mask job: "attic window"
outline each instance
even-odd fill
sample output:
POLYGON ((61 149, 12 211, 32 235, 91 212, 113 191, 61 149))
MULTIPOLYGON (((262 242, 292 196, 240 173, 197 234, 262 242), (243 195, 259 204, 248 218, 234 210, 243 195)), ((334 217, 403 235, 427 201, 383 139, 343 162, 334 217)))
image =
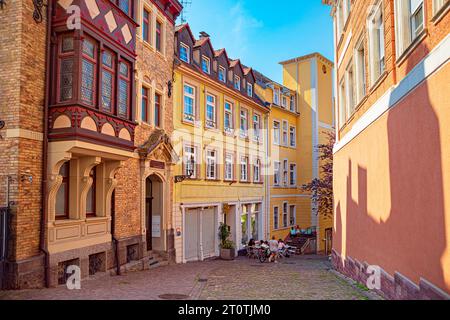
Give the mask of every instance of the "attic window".
POLYGON ((181 60, 187 63, 190 63, 190 47, 183 43, 180 43, 180 49, 179 56, 181 60))
POLYGON ((220 81, 226 83, 226 69, 220 65, 219 70, 218 76, 220 81))
POLYGON ((211 72, 211 70, 210 59, 204 56, 202 56, 202 68, 203 72, 208 73, 206 74, 210 74, 211 72))
POLYGON ((242 89, 241 88, 241 80, 239 76, 235 75, 234 80, 234 88, 238 90, 242 89))

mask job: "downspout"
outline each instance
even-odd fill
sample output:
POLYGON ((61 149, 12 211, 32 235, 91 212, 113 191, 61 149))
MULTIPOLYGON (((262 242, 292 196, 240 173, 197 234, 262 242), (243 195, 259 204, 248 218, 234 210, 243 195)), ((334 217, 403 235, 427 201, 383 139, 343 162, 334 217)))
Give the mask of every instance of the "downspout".
POLYGON ((269 141, 270 135, 269 137, 270 131, 269 116, 269 112, 265 117, 265 129, 266 127, 265 147, 266 159, 269 159, 268 163, 266 163, 265 168, 265 176, 264 180, 265 184, 265 193, 266 195, 265 200, 265 204, 266 210, 265 211, 266 221, 265 230, 266 235, 265 235, 264 239, 270 239, 270 219, 271 215, 270 204, 270 172, 271 158, 271 154, 269 154, 269 141))
POLYGON ((43 132, 43 150, 42 173, 42 204, 40 226, 40 250, 45 254, 44 269, 45 285, 48 289, 50 285, 49 253, 46 246, 46 224, 48 219, 47 196, 47 167, 48 155, 47 157, 48 149, 48 112, 50 97, 50 83, 51 71, 50 73, 51 61, 50 57, 51 51, 51 20, 53 8, 53 1, 48 1, 47 10, 47 22, 46 40, 45 69, 45 94, 44 103, 43 132))
MULTIPOLYGON (((111 232, 114 245, 114 250, 116 265, 116 275, 121 275, 120 265, 119 256, 119 242, 115 235, 115 219, 116 215, 115 204, 115 200, 114 201, 114 207, 115 208, 111 207, 111 232)), ((113 190, 112 199, 115 199, 115 190, 114 192, 113 190)))

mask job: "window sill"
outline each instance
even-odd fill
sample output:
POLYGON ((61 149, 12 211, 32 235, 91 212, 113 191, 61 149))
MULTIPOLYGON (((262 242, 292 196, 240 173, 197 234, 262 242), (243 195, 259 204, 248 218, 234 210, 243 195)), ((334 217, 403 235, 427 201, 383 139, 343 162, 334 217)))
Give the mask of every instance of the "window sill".
POLYGON ((437 25, 446 15, 450 10, 450 2, 447 3, 435 13, 431 21, 432 21, 434 25, 437 25))
MULTIPOLYGON (((386 78, 388 74, 387 70, 385 70, 374 83, 369 90, 369 94, 372 94, 381 84, 386 78)), ((356 111, 356 108, 355 109, 356 111)), ((354 112, 353 113, 354 115, 354 112)))
POLYGON ((141 40, 143 44, 143 46, 153 52, 155 52, 155 49, 150 43, 146 41, 141 38, 141 40))
POLYGON ((396 63, 397 67, 400 67, 407 59, 411 54, 422 42, 428 35, 428 30, 429 29, 425 28, 424 29, 410 44, 404 51, 397 59, 396 63))

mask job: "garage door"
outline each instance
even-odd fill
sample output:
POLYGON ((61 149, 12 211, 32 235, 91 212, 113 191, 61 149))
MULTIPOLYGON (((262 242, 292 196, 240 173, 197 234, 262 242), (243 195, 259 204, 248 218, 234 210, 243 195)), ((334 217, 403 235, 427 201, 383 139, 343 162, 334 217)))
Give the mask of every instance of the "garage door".
POLYGON ((202 236, 203 254, 203 258, 207 258, 215 256, 215 252, 216 234, 217 234, 215 220, 215 208, 205 209, 202 216, 202 236))
POLYGON ((188 261, 194 261, 199 260, 199 231, 200 233, 199 224, 200 220, 199 219, 199 215, 200 209, 190 209, 186 211, 185 218, 185 259, 188 261))

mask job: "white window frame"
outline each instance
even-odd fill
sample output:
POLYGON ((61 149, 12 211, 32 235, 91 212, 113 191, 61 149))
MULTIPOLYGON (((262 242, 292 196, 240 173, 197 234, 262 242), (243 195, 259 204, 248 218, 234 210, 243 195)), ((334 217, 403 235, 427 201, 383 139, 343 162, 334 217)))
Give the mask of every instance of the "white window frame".
POLYGON ((261 140, 261 115, 256 113, 253 113, 252 122, 253 135, 253 140, 257 142, 260 142, 261 140))
POLYGON ((190 63, 190 47, 184 43, 182 42, 180 42, 180 50, 179 54, 180 56, 180 60, 181 60, 187 63, 190 63), (187 49, 186 50, 186 51, 187 57, 186 55, 187 61, 182 58, 181 53, 181 48, 187 49))
POLYGON ((219 70, 218 75, 219 81, 223 82, 224 83, 228 82, 227 81, 227 74, 226 70, 223 66, 219 66, 219 70), (223 79, 220 79, 220 75, 222 71, 223 73, 223 79))
POLYGON ((283 228, 287 228, 289 226, 289 222, 288 215, 289 205, 287 201, 284 201, 282 205, 282 226, 283 228))
POLYGON ((347 120, 346 101, 346 92, 345 77, 343 77, 339 83, 339 123, 341 129, 345 124, 347 120))
POLYGON ((251 83, 247 83, 247 94, 249 97, 253 97, 253 85, 251 83))
POLYGON ((283 162, 283 184, 285 187, 289 186, 289 163, 288 159, 284 159, 283 162))
POLYGON ((347 113, 349 117, 354 113, 356 104, 355 101, 355 87, 354 83, 355 83, 354 79, 355 79, 353 60, 352 59, 348 65, 345 72, 345 78, 347 91, 346 95, 347 95, 346 103, 347 101, 347 113))
POLYGON ((276 105, 280 105, 280 93, 281 95, 280 89, 276 88, 274 90, 274 104, 276 105))
POLYGON ((256 183, 260 183, 261 181, 261 161, 259 158, 255 158, 253 166, 253 182, 256 183))
POLYGON ((282 145, 284 146, 288 146, 289 142, 289 124, 287 120, 283 120, 282 123, 282 145))
POLYGON ((248 119, 249 113, 248 109, 241 107, 240 110, 239 132, 241 138, 247 138, 248 136, 248 130, 249 126, 248 119), (243 126, 242 128, 243 124, 245 124, 244 129, 243 126))
POLYGON ((218 153, 217 150, 213 149, 207 149, 206 152, 206 176, 207 180, 216 180, 217 178, 217 157, 218 153))
POLYGON ((240 91, 241 89, 241 79, 238 75, 234 75, 234 87, 235 89, 240 91))
POLYGON ((217 126, 217 98, 214 94, 206 93, 206 97, 205 102, 206 100, 205 113, 205 124, 207 128, 216 128, 217 126), (209 106, 213 108, 213 119, 209 119, 208 114, 208 108, 209 106), (213 102, 208 101, 208 97, 212 97, 213 98, 213 102))
POLYGON ((290 163, 289 166, 289 185, 292 187, 297 187, 297 164, 295 163, 290 163))
POLYGON ((443 8, 450 6, 450 0, 433 0, 433 15, 436 16, 445 10, 448 10, 443 8))
POLYGON ((232 134, 234 130, 234 104, 231 102, 226 100, 224 104, 224 131, 229 134, 232 134), (229 114, 230 122, 230 126, 228 127, 226 126, 226 122, 227 114, 229 114), (231 106, 230 107, 230 111, 227 111, 227 105, 231 106))
POLYGON ((207 56, 202 55, 201 63, 201 67, 202 71, 208 74, 211 74, 211 62, 210 58, 206 57, 207 56), (206 69, 208 70, 204 70, 204 62, 206 62, 206 69))
POLYGON ((274 206, 273 209, 273 226, 274 230, 280 229, 279 228, 279 208, 278 206, 274 206))
POLYGON ((227 152, 226 151, 225 156, 224 167, 225 165, 224 180, 227 181, 233 181, 234 179, 234 154, 229 152, 227 152))
POLYGON ((386 70, 385 43, 385 37, 384 12, 383 1, 379 1, 379 3, 374 7, 367 20, 368 35, 369 49, 369 63, 370 83, 372 87, 380 78, 386 70))
POLYGON ((274 161, 274 181, 273 179, 274 186, 280 186, 281 184, 281 174, 280 176, 281 168, 281 163, 278 161, 274 161))
POLYGON ((292 112, 296 112, 296 106, 295 97, 296 96, 292 95, 290 97, 290 111, 292 112))
POLYGON ((243 182, 249 182, 249 157, 246 155, 242 155, 240 158, 240 181, 243 182), (245 167, 245 171, 244 169, 245 167))
POLYGON ((289 205, 288 207, 289 212, 289 216, 290 226, 295 226, 296 224, 297 217, 296 216, 296 205, 289 205), (293 217, 291 214, 291 210, 293 207, 293 217), (293 218, 292 220, 290 219, 293 218))
POLYGON ((296 126, 290 126, 289 129, 289 143, 290 147, 295 148, 296 148, 297 143, 296 142, 296 126))
POLYGON ((192 155, 194 160, 193 169, 193 175, 189 178, 194 179, 198 178, 198 170, 197 166, 198 162, 198 150, 197 146, 190 144, 185 144, 183 150, 184 157, 183 158, 185 170, 184 174, 187 175, 189 168, 188 164, 190 164, 190 159, 192 155), (191 150, 187 151, 187 147, 193 150, 193 152, 191 152, 191 150))
POLYGON ((281 145, 281 122, 277 120, 274 120, 273 123, 273 144, 276 145, 281 145), (278 129, 276 129, 276 124, 278 125, 278 129))
POLYGON ((196 95, 197 89, 195 86, 185 83, 184 82, 183 89, 183 120, 188 122, 195 123, 196 115, 197 112, 196 107, 196 95), (192 99, 192 115, 186 113, 186 97, 190 99, 192 99), (186 87, 192 88, 193 89, 193 93, 191 94, 186 92, 186 87), (191 117, 193 118, 191 120, 190 116, 191 117))
POLYGON ((412 28, 411 17, 410 0, 395 0, 394 3, 395 25, 396 41, 396 48, 397 60, 401 59, 403 55, 416 41, 422 35, 426 28, 425 10, 426 10, 423 0, 420 1, 420 4, 414 12, 417 12, 420 7, 422 8, 422 17, 423 25, 421 31, 416 34, 413 33, 412 28))
POLYGON ((354 52, 354 63, 355 85, 355 104, 360 103, 367 93, 367 80, 366 82, 367 73, 365 61, 365 52, 366 54, 364 43, 365 45, 365 38, 361 38, 355 47, 354 52))

